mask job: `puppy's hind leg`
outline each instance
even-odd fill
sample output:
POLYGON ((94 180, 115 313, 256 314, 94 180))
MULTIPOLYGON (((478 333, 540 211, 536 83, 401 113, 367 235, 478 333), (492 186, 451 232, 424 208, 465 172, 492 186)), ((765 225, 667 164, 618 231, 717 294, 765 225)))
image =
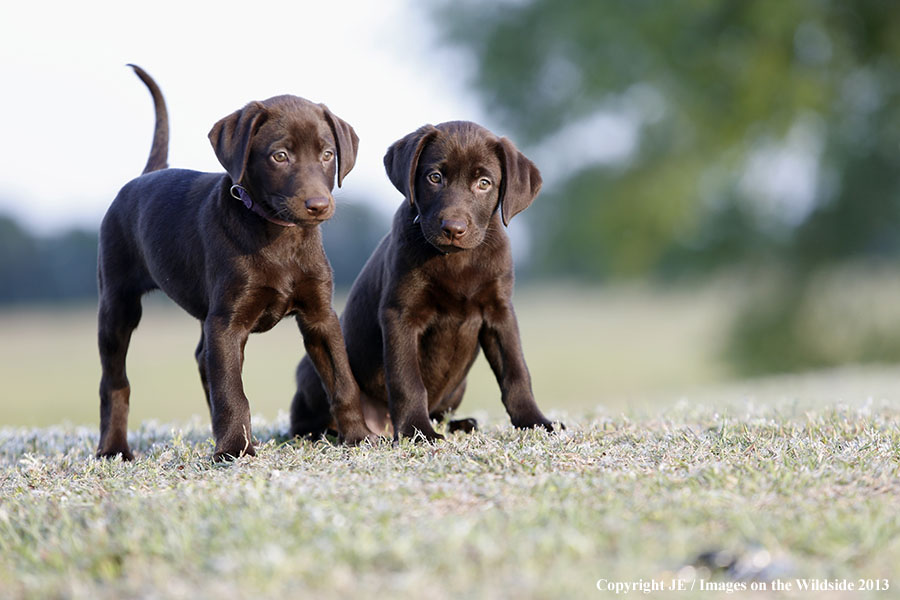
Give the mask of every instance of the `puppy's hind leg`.
POLYGON ((112 457, 119 454, 126 460, 132 460, 133 456, 127 441, 127 423, 129 408, 130 388, 126 373, 126 356, 132 333, 139 323, 142 312, 140 294, 101 288, 98 316, 98 342, 102 371, 100 387, 100 439, 97 452, 97 457, 112 457))
POLYGON ((202 385, 210 413, 211 417, 213 413, 213 406, 210 397, 210 392, 206 369, 205 335, 201 329, 201 337, 195 352, 195 358, 197 362, 202 385))
POLYGON ((291 405, 291 425, 290 436, 295 437, 301 437, 314 440, 329 432, 334 426, 327 395, 315 370, 310 359, 306 357, 299 363, 296 375, 297 389, 291 405))

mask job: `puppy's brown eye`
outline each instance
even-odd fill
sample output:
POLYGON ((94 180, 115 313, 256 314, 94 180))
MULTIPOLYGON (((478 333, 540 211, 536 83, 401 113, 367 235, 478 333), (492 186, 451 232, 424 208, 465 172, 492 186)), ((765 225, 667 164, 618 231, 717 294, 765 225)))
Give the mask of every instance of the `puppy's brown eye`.
POLYGON ((277 162, 281 163, 287 161, 288 157, 287 153, 284 151, 278 151, 272 154, 272 159, 277 162))
POLYGON ((323 154, 322 156, 322 160, 326 162, 330 161, 334 157, 334 153, 330 150, 326 150, 323 154))
POLYGON ((442 178, 441 174, 437 172, 432 173, 428 175, 428 180, 433 183, 437 184, 441 183, 442 179, 442 178))
POLYGON ((492 184, 491 180, 484 178, 482 178, 478 181, 477 186, 479 190, 486 190, 490 188, 492 184))

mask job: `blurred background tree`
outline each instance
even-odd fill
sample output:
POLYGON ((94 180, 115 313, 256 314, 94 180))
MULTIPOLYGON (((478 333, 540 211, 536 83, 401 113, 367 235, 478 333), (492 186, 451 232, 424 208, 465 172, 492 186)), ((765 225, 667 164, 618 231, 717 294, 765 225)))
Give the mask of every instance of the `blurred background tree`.
MULTIPOLYGON (((737 272, 760 280, 735 322, 728 351, 739 372, 750 374, 830 365, 842 359, 822 350, 804 325, 817 274, 848 262, 900 259, 900 4, 887 0, 862 0, 850 3, 837 0, 782 1, 698 0, 685 2, 545 0, 509 2, 446 2, 432 12, 446 42, 466 52, 474 76, 471 82, 491 117, 545 170, 545 192, 531 211, 533 274, 603 281, 649 276, 660 281, 737 272)), ((864 343, 868 360, 899 359, 900 348, 881 333, 864 343)))
MULTIPOLYGON (((518 220, 529 227, 527 258, 516 265, 539 288, 560 279, 590 284, 649 281, 661 288, 673 283, 693 291, 736 281, 719 304, 735 315, 720 352, 736 375, 802 370, 852 362, 900 361, 900 188, 900 4, 887 0, 714 1, 652 2, 648 0, 503 0, 491 3, 447 0, 427 7, 444 44, 458 50, 464 64, 439 62, 447 79, 470 73, 469 85, 486 110, 490 127, 510 137, 541 167, 546 185, 537 203, 518 220)), ((96 232, 78 230, 40 236, 0 216, 0 305, 95 297, 96 232)), ((325 244, 338 288, 348 288, 389 224, 369 197, 340 202, 335 218, 323 226, 325 244)))
POLYGON ((97 234, 80 230, 72 230, 46 237, 35 236, 8 217, 0 216, 0 304, 18 303, 42 300, 63 301, 96 296, 97 234))
MULTIPOLYGON (((56 303, 96 298, 96 280, 98 235, 96 231, 73 229, 50 235, 37 235, 22 226, 12 218, 0 215, 0 305, 31 303, 37 301, 56 303)), ((388 220, 368 203, 345 201, 339 204, 334 218, 323 225, 325 249, 333 269, 336 288, 348 289, 370 254, 389 227, 388 220)))

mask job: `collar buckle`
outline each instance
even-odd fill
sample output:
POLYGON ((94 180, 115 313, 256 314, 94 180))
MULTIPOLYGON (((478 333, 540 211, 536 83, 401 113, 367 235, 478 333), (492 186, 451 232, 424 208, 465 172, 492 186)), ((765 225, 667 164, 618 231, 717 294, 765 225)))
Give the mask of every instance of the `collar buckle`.
POLYGON ((242 202, 245 207, 270 222, 283 227, 293 227, 297 224, 269 216, 259 205, 255 204, 249 194, 244 187, 239 184, 233 184, 229 190, 232 197, 242 202))

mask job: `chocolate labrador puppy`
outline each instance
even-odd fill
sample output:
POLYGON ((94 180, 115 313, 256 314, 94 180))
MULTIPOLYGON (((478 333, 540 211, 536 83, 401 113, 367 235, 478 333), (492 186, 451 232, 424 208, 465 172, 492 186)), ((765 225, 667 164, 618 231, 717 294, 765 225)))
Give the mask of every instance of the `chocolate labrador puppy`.
MULTIPOLYGON (((512 143, 471 122, 448 122, 436 126, 426 125, 390 146, 383 161, 391 182, 408 199, 396 213, 390 233, 380 243, 354 283, 341 321, 352 371, 361 389, 361 399, 368 426, 377 433, 393 431, 395 441, 401 436, 441 439, 430 422, 456 410, 462 400, 468 371, 482 348, 497 378, 506 409, 515 427, 553 427, 535 403, 512 303, 514 273, 509 241, 503 226, 532 203, 541 186, 540 172, 512 143)), ((297 369, 298 390, 292 402, 291 425, 293 435, 318 435, 333 427, 326 394, 312 362, 304 357, 297 369)), ((470 419, 452 422, 451 429, 473 429, 476 424, 470 419)))
POLYGON ((286 315, 295 315, 307 350, 323 382, 341 439, 351 444, 369 436, 359 404, 359 389, 351 373, 337 315, 332 308, 332 272, 322 247, 319 224, 334 214, 332 191, 336 175, 338 186, 354 165, 359 141, 352 127, 322 106, 289 94, 251 103, 217 122, 208 135, 216 155, 228 173, 208 173, 166 168, 168 128, 164 99, 155 83, 139 67, 133 67, 152 93, 157 117, 156 135, 144 174, 126 184, 117 195, 101 224, 99 250, 99 349, 102 366, 100 439, 97 455, 133 457, 126 438, 130 390, 124 363, 131 335, 141 317, 141 295, 158 288, 203 324, 196 357, 212 420, 216 459, 255 454, 250 427, 250 411, 241 378, 245 344, 250 333, 268 331, 286 315))

